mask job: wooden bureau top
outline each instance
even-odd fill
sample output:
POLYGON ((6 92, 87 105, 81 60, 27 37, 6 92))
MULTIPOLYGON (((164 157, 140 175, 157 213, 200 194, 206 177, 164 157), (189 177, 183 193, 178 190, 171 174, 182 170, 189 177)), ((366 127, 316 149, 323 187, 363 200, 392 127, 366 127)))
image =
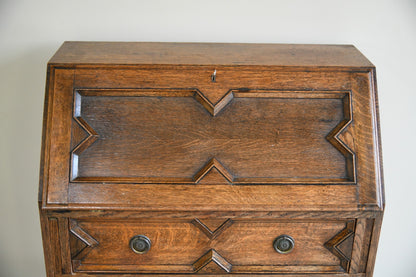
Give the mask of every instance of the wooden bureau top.
POLYGON ((293 67, 322 67, 371 68, 375 66, 369 61, 352 45, 315 45, 293 44, 268 44, 226 43, 170 43, 148 42, 74 42, 70 41, 63 44, 49 62, 50 65, 91 64, 120 64, 133 65, 137 64, 146 65, 168 65, 172 64, 191 65, 245 65, 293 67))
POLYGON ((124 42, 65 42, 50 61, 47 83, 40 182, 40 199, 43 208, 100 209, 130 209, 146 211, 233 211, 237 212, 304 211, 381 211, 384 206, 383 182, 379 142, 376 83, 374 66, 353 46, 316 45, 180 43, 124 42))

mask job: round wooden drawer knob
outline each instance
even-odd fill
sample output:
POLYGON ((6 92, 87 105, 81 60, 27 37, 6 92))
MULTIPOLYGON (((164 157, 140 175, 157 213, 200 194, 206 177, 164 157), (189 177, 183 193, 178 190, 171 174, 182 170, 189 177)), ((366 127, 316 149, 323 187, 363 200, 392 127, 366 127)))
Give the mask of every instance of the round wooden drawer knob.
POLYGON ((293 250, 294 246, 294 239, 291 237, 287 235, 281 235, 274 240, 273 246, 276 251, 281 254, 285 254, 289 253, 293 250))
POLYGON ((151 242, 149 238, 143 235, 136 235, 138 236, 134 236, 130 241, 130 247, 132 250, 134 252, 138 254, 144 254, 148 252, 150 250, 151 246, 151 242))

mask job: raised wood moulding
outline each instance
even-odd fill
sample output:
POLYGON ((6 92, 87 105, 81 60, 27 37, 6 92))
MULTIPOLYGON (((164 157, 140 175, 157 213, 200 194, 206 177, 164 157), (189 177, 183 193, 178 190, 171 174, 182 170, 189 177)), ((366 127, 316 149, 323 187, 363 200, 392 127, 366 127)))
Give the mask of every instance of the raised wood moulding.
POLYGON ((197 89, 80 89, 75 92, 73 117, 74 121, 73 142, 80 126, 87 136, 72 149, 71 182, 141 183, 196 184, 214 167, 225 179, 221 183, 240 184, 283 184, 287 183, 326 184, 355 184, 356 177, 354 152, 338 137, 351 124, 351 93, 347 91, 287 91, 244 89, 230 90, 214 105, 197 89), (123 163, 130 163, 130 168, 122 168, 123 163), (201 168, 200 160, 209 160, 201 168), (321 109, 325 109, 325 113, 316 113, 321 109), (309 167, 301 166, 306 161, 309 167), (299 112, 303 118, 299 123, 299 112), (253 108, 262 107, 261 111, 253 108), (110 103, 115 105, 108 109, 110 103), (268 159, 264 161, 265 154, 268 159))
POLYGON ((177 273, 236 273, 260 272, 273 268, 273 271, 286 272, 293 270, 304 272, 348 272, 352 254, 352 247, 355 230, 355 220, 314 221, 306 220, 285 221, 281 220, 268 221, 219 219, 196 219, 190 220, 174 220, 168 219, 164 221, 139 220, 135 221, 127 220, 110 221, 80 220, 70 219, 69 229, 71 234, 70 243, 73 268, 78 272, 113 271, 109 265, 117 265, 117 271, 124 272, 139 272, 144 270, 150 273, 162 272, 167 265, 176 266, 177 273), (289 233, 296 242, 293 251, 287 254, 280 254, 274 250, 273 243, 274 239, 283 233, 289 233), (142 255, 135 254, 129 247, 129 240, 139 233, 145 235, 152 242, 152 246, 148 252, 142 255))

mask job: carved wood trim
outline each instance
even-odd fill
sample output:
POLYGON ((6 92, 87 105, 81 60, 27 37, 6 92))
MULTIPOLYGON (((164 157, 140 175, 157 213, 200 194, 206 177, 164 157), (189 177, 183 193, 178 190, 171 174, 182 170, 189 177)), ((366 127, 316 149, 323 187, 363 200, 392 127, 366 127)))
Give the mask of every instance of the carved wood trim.
POLYGON ((213 116, 215 116, 226 106, 231 102, 233 98, 233 94, 232 91, 227 92, 216 104, 212 104, 210 100, 209 100, 198 90, 196 90, 196 92, 194 96, 197 101, 213 116))
POLYGON ((192 224, 196 226, 199 229, 210 239, 214 239, 222 233, 222 232, 233 224, 233 221, 230 219, 228 219, 222 223, 219 227, 214 230, 212 230, 201 221, 200 219, 196 218, 193 221, 192 219, 192 224))
POLYGON ((351 182, 356 183, 356 160, 354 152, 351 149, 341 138, 341 134, 345 132, 351 124, 352 120, 352 106, 351 95, 352 94, 348 93, 343 97, 344 119, 327 135, 326 139, 339 151, 343 154, 346 159, 347 173, 349 178, 351 182))
POLYGON ((210 249, 210 250, 196 261, 193 264, 193 268, 195 272, 197 272, 206 266, 211 262, 213 262, 217 265, 222 269, 228 273, 231 272, 232 268, 232 264, 230 263, 217 252, 213 249, 210 249))
POLYGON ((80 93, 76 91, 74 94, 74 105, 73 118, 78 125, 88 134, 86 138, 79 143, 71 152, 71 181, 78 177, 78 165, 79 155, 95 142, 99 136, 97 132, 81 117, 81 97, 82 97, 80 93))
MULTIPOLYGON (((349 238, 354 235, 355 223, 354 219, 346 223, 346 227, 329 240, 324 245, 329 251, 339 258, 341 263, 341 267, 347 272, 349 269, 350 264, 352 256, 352 250, 348 252, 350 253, 344 253, 340 248, 341 245, 349 238)), ((352 245, 351 244, 351 249, 352 249, 352 245)), ((351 243, 353 242, 351 239, 351 243)))
POLYGON ((209 171, 210 171, 214 168, 216 168, 221 175, 229 182, 233 182, 233 177, 229 172, 217 159, 213 158, 196 174, 194 176, 194 182, 197 183, 203 179, 209 171))
POLYGON ((69 229, 71 233, 85 244, 86 244, 86 247, 81 250, 73 259, 73 264, 75 268, 79 266, 81 261, 88 255, 91 250, 99 245, 99 242, 96 240, 78 225, 77 221, 72 219, 69 219, 69 229))
POLYGON ((214 167, 219 171, 230 184, 338 184, 347 185, 356 184, 356 173, 355 154, 347 144, 349 144, 341 139, 342 135, 348 128, 352 121, 351 91, 287 91, 250 89, 246 88, 242 89, 231 89, 215 104, 211 103, 209 99, 204 96, 204 94, 195 88, 176 89, 169 88, 123 89, 107 89, 80 89, 75 91, 73 117, 76 122, 88 133, 88 137, 78 144, 72 152, 71 182, 95 182, 118 183, 166 184, 197 184, 214 167), (342 99, 343 105, 344 119, 326 136, 326 140, 334 146, 337 150, 343 154, 346 160, 346 164, 347 178, 298 178, 294 177, 276 178, 255 177, 251 178, 234 178, 230 172, 214 157, 199 171, 191 178, 149 177, 78 177, 78 163, 79 155, 90 146, 98 139, 99 135, 81 116, 81 100, 82 96, 134 96, 138 97, 145 96, 149 97, 153 96, 164 97, 192 97, 206 109, 212 116, 216 116, 235 98, 267 98, 298 99, 308 98, 309 99, 342 99))

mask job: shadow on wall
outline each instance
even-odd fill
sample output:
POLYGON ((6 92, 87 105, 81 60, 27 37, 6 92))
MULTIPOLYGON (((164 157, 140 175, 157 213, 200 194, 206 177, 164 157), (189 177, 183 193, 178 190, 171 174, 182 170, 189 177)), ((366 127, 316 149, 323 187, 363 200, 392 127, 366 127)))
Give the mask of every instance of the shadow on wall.
POLYGON ((0 276, 16 277, 29 276, 27 277, 45 276, 44 262, 37 201, 38 195, 38 180, 40 156, 42 120, 47 61, 54 53, 56 46, 34 49, 0 64, 0 75, 3 80, 0 83, 1 92, 0 111, 1 136, 0 149, 1 156, 0 163, 0 187, 2 192, 0 196, 0 212, 2 224, 0 231, 0 276))

